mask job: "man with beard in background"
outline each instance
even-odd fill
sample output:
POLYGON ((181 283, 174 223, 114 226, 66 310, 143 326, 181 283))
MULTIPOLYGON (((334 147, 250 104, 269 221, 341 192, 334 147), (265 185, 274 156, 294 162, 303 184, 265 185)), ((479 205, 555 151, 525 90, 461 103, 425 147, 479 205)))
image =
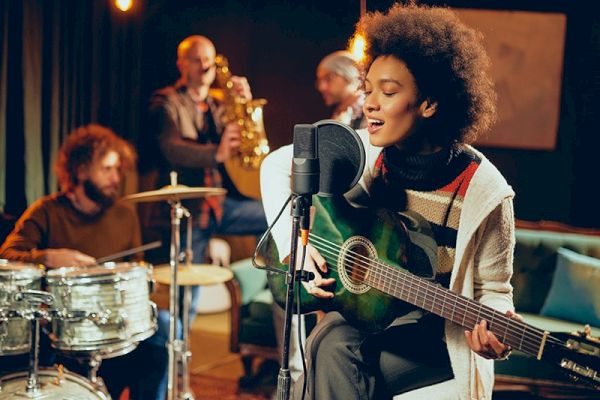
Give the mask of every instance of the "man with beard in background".
MULTIPOLYGON (((108 128, 97 124, 90 124, 76 129, 68 136, 61 147, 55 169, 61 190, 38 200, 25 211, 0 249, 0 258, 17 261, 44 264, 48 269, 63 267, 84 267, 96 264, 96 259, 140 246, 141 238, 139 221, 135 210, 126 204, 118 201, 123 172, 135 165, 136 155, 134 148, 108 128)), ((163 356, 165 344, 157 345, 146 339, 136 350, 124 356, 104 360, 98 373, 103 379, 112 398, 118 399, 125 387, 130 387, 130 399, 143 399, 156 398, 160 379, 166 369, 167 361, 163 356)), ((47 339, 44 334, 41 338, 41 364, 51 365, 58 360, 74 371, 86 375, 87 371, 75 361, 58 357, 50 351, 47 339)), ((27 359, 1 359, 2 368, 22 369, 27 366, 27 359)))
POLYGON ((49 268, 94 265, 98 258, 141 245, 140 230, 137 215, 131 207, 116 201, 119 194, 122 171, 133 166, 136 156, 132 147, 108 128, 99 125, 91 124, 76 129, 69 135, 61 148, 55 170, 59 181, 61 190, 38 200, 25 211, 0 249, 0 257, 12 260, 42 264, 49 268))

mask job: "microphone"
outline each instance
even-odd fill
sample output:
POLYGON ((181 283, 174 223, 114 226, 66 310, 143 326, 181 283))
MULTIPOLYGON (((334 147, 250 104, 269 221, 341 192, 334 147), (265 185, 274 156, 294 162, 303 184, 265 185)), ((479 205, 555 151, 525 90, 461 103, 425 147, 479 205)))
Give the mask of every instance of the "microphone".
POLYGON ((319 186, 320 174, 318 152, 318 144, 316 127, 312 124, 296 124, 294 127, 293 152, 292 177, 292 192, 299 196, 311 196, 319 192, 319 186))
POLYGON ((296 195, 296 199, 293 203, 292 208, 292 214, 300 217, 300 227, 303 243, 308 243, 308 231, 310 227, 310 207, 312 204, 312 195, 319 192, 320 171, 319 164, 317 130, 314 124, 295 124, 294 129, 292 174, 292 192, 296 195))

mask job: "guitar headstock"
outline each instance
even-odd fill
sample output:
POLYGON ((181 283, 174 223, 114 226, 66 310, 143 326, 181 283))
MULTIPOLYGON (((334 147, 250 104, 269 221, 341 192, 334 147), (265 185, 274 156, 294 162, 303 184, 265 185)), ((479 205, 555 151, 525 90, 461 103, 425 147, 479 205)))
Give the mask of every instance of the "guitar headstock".
POLYGON ((561 367, 565 369, 568 374, 574 381, 583 383, 592 386, 600 391, 600 339, 593 336, 589 325, 586 325, 583 330, 568 333, 566 332, 555 332, 550 335, 550 341, 544 352, 543 358, 550 358, 561 367))

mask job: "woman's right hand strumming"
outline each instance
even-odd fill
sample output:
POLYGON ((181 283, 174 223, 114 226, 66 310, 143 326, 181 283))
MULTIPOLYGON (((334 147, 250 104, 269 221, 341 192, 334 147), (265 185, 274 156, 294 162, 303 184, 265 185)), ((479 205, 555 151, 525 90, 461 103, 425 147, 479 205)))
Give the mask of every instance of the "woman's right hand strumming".
MULTIPOLYGON (((321 287, 331 285, 336 282, 334 278, 323 278, 321 273, 327 273, 327 263, 323 256, 312 246, 309 243, 306 248, 306 255, 304 265, 304 270, 311 272, 315 275, 314 279, 308 282, 302 282, 303 285, 307 292, 318 298, 333 298, 334 294, 323 289, 321 287)), ((300 268, 302 256, 302 247, 299 243, 296 255, 297 259, 297 270, 301 269, 300 268)))

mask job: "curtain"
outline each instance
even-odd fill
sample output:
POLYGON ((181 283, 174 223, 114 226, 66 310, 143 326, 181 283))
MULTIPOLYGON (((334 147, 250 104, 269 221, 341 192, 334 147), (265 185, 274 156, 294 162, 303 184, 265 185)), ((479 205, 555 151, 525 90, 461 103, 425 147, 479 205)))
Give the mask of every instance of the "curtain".
POLYGON ((40 0, 26 0, 20 1, 0 0, 2 24, 0 31, 1 54, 0 59, 0 211, 18 215, 36 199, 57 189, 53 168, 59 146, 71 130, 80 125, 95 122, 108 126, 125 138, 135 142, 138 134, 140 73, 141 11, 145 2, 137 2, 136 9, 126 14, 115 9, 112 1, 40 0))
POLYGON ((5 129, 6 125, 6 108, 7 92, 6 88, 7 70, 8 34, 8 21, 7 2, 2 0, 0 12, 2 13, 0 17, 2 21, 0 32, 0 105, 0 212, 3 212, 6 202, 6 195, 5 191, 6 181, 6 133, 5 129))

